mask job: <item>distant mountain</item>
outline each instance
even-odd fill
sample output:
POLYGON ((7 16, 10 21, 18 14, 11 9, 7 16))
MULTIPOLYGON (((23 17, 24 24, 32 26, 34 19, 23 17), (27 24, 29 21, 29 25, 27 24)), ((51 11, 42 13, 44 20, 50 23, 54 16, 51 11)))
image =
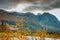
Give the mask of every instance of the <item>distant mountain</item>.
POLYGON ((24 19, 24 23, 25 23, 24 27, 26 30, 29 26, 31 30, 31 31, 35 31, 37 28, 41 30, 42 32, 42 30, 45 31, 44 28, 48 27, 47 28, 48 32, 55 32, 60 33, 60 21, 53 15, 49 13, 44 13, 42 14, 38 13, 38 15, 34 15, 34 14, 29 12, 25 13, 12 12, 8 12, 3 10, 0 10, 0 21, 4 20, 2 21, 6 22, 10 24, 12 24, 16 25, 14 24, 19 20, 17 19, 23 18, 24 19), (6 16, 6 20, 5 18, 6 16), (12 23, 10 23, 10 22, 11 22, 12 23))
POLYGON ((60 21, 58 21, 58 19, 53 15, 49 13, 45 13, 40 16, 41 17, 39 22, 42 27, 47 27, 49 32, 60 32, 60 21))
POLYGON ((17 21, 18 20, 15 16, 11 15, 10 14, 10 13, 4 10, 0 9, 0 20, 4 20, 13 21, 17 21))

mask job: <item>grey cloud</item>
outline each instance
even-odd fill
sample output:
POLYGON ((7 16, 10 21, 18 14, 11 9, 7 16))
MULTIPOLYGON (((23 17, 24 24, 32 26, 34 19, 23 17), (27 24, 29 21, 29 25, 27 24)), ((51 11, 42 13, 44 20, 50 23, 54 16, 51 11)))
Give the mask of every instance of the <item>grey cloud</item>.
POLYGON ((24 9, 24 11, 28 11, 39 10, 51 10, 52 7, 48 5, 44 4, 37 4, 30 6, 24 9))
POLYGON ((11 8, 15 8, 17 4, 25 3, 30 4, 28 3, 33 4, 31 5, 23 10, 25 10, 25 11, 38 10, 50 10, 56 8, 60 8, 60 0, 0 0, 0 8, 7 9, 11 8))
POLYGON ((43 2, 39 1, 41 2, 37 1, 39 2, 33 2, 33 5, 30 6, 24 9, 24 11, 28 11, 37 10, 46 10, 44 11, 51 10, 56 8, 60 8, 60 0, 46 0, 43 2))
POLYGON ((60 8, 60 0, 56 0, 50 5, 55 8, 60 8))
POLYGON ((7 9, 15 7, 19 2, 19 0, 0 0, 0 8, 7 9))
POLYGON ((0 0, 0 8, 7 9, 16 7, 17 4, 26 3, 33 3, 33 0, 0 0))

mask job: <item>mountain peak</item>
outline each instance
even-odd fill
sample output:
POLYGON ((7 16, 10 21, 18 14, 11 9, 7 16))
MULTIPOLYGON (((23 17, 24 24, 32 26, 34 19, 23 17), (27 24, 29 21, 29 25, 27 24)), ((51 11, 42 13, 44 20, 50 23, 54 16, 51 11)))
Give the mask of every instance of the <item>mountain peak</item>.
POLYGON ((29 12, 25 13, 29 15, 35 15, 33 13, 29 12))
POLYGON ((6 10, 0 9, 0 12, 4 12, 6 10))
POLYGON ((45 12, 41 15, 53 15, 47 12, 45 12))
POLYGON ((0 14, 4 13, 3 14, 8 12, 2 9, 0 9, 0 14))
POLYGON ((47 12, 44 12, 42 15, 42 20, 44 20, 44 22, 53 23, 57 23, 58 21, 58 19, 56 18, 57 17, 47 12))

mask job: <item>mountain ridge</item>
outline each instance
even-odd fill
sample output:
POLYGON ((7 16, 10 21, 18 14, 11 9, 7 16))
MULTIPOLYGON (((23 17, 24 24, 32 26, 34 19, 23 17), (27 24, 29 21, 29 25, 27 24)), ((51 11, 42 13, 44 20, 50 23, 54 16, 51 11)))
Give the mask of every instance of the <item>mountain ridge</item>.
MULTIPOLYGON (((2 17, 3 18, 4 21, 4 18, 6 16, 8 20, 6 20, 6 21, 10 20, 8 21, 19 21, 17 19, 23 18, 25 23, 24 24, 24 28, 27 29, 29 25, 30 27, 31 32, 32 30, 35 31, 36 31, 36 28, 40 28, 38 29, 43 30, 47 25, 48 31, 49 32, 55 32, 60 33, 60 21, 53 15, 49 13, 46 13, 46 12, 42 14, 34 15, 34 14, 29 12, 25 13, 12 12, 8 12, 3 10, 0 10, 0 21, 2 17), (13 20, 11 20, 12 17, 13 20), (3 17, 1 16, 5 16, 4 17, 3 17), (7 14, 8 14, 8 15, 7 16, 7 14), (9 18, 10 18, 10 19, 9 20, 9 18)), ((11 22, 14 23, 16 22, 11 22)))

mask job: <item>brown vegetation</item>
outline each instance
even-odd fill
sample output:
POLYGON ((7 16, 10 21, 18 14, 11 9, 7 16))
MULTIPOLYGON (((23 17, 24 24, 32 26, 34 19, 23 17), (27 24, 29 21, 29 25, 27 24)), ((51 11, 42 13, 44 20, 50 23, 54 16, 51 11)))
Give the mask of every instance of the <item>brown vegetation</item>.
MULTIPOLYGON (((6 39, 7 40, 12 37, 13 39, 14 40, 14 37, 21 38, 22 36, 36 36, 40 37, 44 40, 44 38, 47 38, 45 37, 50 38, 60 38, 60 35, 56 33, 52 34, 47 33, 48 30, 46 26, 45 31, 46 32, 40 31, 37 27, 36 32, 31 32, 31 29, 30 31, 29 26, 27 30, 24 30, 24 21, 25 20, 21 19, 16 23, 15 28, 18 28, 15 33, 11 32, 8 26, 8 24, 6 24, 2 25, 4 24, 0 25, 0 39, 2 40, 6 39), (19 28, 20 28, 20 29, 19 30, 19 28), (2 39, 2 37, 3 37, 3 38, 2 39)), ((24 38, 25 38, 26 37, 24 37, 24 38)))

